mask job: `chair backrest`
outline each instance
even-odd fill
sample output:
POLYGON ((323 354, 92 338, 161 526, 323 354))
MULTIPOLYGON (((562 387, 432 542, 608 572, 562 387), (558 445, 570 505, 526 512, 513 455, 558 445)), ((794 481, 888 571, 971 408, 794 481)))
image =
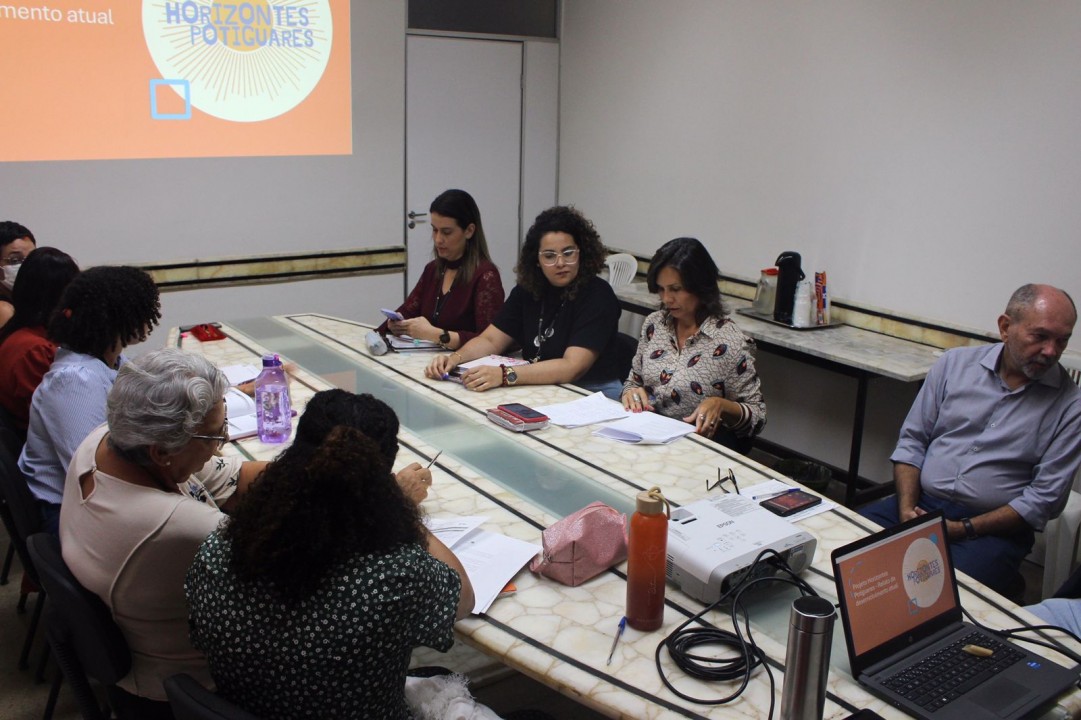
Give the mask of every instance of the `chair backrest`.
POLYGON ((176 720, 258 720, 260 719, 217 695, 206 688, 188 674, 176 674, 164 680, 164 687, 176 720))
MULTIPOLYGON (((56 652, 58 644, 71 650, 85 675, 105 685, 113 685, 130 671, 131 655, 126 642, 109 609, 98 596, 83 587, 72 574, 62 558, 59 538, 49 533, 36 533, 26 540, 30 555, 37 569, 41 584, 45 590, 50 614, 47 627, 50 643, 56 652)), ((67 677, 69 670, 62 667, 67 677)))
POLYGON ((25 429, 18 427, 14 418, 8 410, 0 405, 0 442, 13 456, 17 457, 21 452, 22 447, 26 439, 26 433, 25 429))
POLYGON ((0 515, 25 569, 36 583, 37 577, 34 563, 27 553, 26 542, 27 538, 39 530, 43 522, 40 510, 36 501, 30 491, 24 475, 18 466, 13 456, 4 447, 0 446, 0 502, 3 506, 0 515))
POLYGON ((638 270, 638 266, 637 259, 632 255, 625 253, 618 253, 607 256, 605 263, 609 269, 609 276, 608 281, 613 288, 619 288, 630 284, 634 279, 638 270))
POLYGON ((632 365, 633 359, 637 351, 638 345, 638 340, 631 335, 621 332, 617 332, 615 347, 617 356, 617 367, 619 374, 618 380, 624 381, 628 378, 632 365))

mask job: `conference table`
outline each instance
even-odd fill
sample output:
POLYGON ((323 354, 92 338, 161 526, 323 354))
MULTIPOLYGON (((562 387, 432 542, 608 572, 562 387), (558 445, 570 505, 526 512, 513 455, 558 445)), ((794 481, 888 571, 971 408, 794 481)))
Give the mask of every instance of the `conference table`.
MULTIPOLYGON (((304 403, 318 390, 333 387, 376 395, 394 408, 402 422, 397 468, 414 461, 426 464, 442 451, 432 468, 434 483, 422 510, 431 517, 485 516, 483 528, 540 545, 540 532, 560 518, 598 499, 630 514, 636 493, 657 484, 675 508, 707 497, 706 480, 731 467, 745 495, 759 482, 784 478, 761 465, 693 434, 662 446, 625 444, 592 435, 593 427, 565 428, 554 425, 534 433, 513 433, 487 421, 484 410, 509 401, 539 406, 578 399, 588 393, 571 385, 520 386, 475 393, 454 382, 429 380, 422 375, 432 353, 414 352, 370 356, 363 339, 371 326, 312 313, 222 322, 225 340, 202 342, 174 329, 170 343, 205 355, 219 365, 258 364, 261 354, 274 351, 297 366, 290 383, 295 408, 302 413, 304 403)), ((446 655, 427 650, 417 651, 414 664, 441 664, 472 675, 497 662, 510 667, 608 716, 616 718, 711 718, 734 713, 755 719, 779 712, 790 607, 798 592, 790 586, 767 588, 747 603, 754 640, 765 653, 769 670, 755 669, 744 692, 725 705, 700 704, 682 699, 664 685, 655 666, 655 650, 664 636, 706 606, 668 583, 662 629, 647 634, 627 628, 609 666, 606 662, 625 605, 626 563, 573 588, 533 575, 524 567, 514 579, 517 593, 497 599, 487 611, 456 623, 457 649, 446 655)), ((812 565, 801 575, 819 594, 836 602, 829 552, 875 529, 847 508, 837 507, 798 523, 819 542, 812 565)), ((863 707, 888 718, 906 716, 860 688, 850 674, 839 620, 833 638, 825 718, 844 718, 863 707)), ((993 628, 1037 624, 1035 618, 975 581, 962 577, 961 597, 966 610, 980 622, 993 628)), ((704 682, 685 676, 662 651, 661 664, 667 678, 681 693, 705 700, 728 696, 739 682, 704 682)), ((282 449, 251 438, 231 443, 226 452, 270 460, 282 449)), ((1081 691, 1064 694, 1054 717, 1081 717, 1081 691)), ((712 611, 703 619, 721 628, 732 629, 727 612, 712 611)), ((1062 665, 1074 664, 1056 651, 1033 648, 1062 665)), ((1081 645, 1054 637, 1078 652, 1081 645)))

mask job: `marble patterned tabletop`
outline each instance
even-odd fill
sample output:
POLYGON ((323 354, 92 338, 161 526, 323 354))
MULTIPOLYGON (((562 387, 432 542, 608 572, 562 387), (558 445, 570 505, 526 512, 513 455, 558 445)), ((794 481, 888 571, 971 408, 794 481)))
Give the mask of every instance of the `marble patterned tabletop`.
MULTIPOLYGON (((938 348, 847 325, 811 330, 795 330, 738 313, 734 310, 750 307, 751 303, 744 299, 725 296, 724 300, 733 313, 731 317, 747 335, 760 343, 767 343, 853 368, 905 382, 921 381, 942 352, 938 348)), ((656 295, 649 293, 644 283, 636 282, 615 290, 619 299, 640 308, 647 314, 657 308, 656 295)))
MULTIPOLYGON (((573 589, 522 570, 516 577, 517 594, 496 600, 487 613, 457 622, 456 633, 461 642, 447 655, 421 649, 413 664, 440 664, 474 676, 483 675, 495 659, 613 718, 691 718, 732 716, 766 718, 782 687, 786 627, 756 633, 755 638, 770 659, 774 684, 759 667, 744 693, 728 704, 715 706, 686 703, 664 686, 655 667, 654 652, 663 637, 705 605, 668 584, 663 628, 650 634, 627 629, 610 666, 605 664, 617 622, 624 612, 625 563, 573 589)), ((302 341, 325 345, 377 372, 385 381, 401 384, 475 421, 477 433, 502 433, 530 446, 531 450, 570 465, 589 478, 632 498, 638 488, 659 484, 673 504, 686 504, 704 496, 704 479, 719 467, 732 467, 743 490, 776 476, 767 468, 693 435, 667 445, 627 445, 593 436, 590 427, 568 429, 554 426, 522 438, 485 421, 483 413, 467 411, 513 401, 538 406, 579 398, 583 392, 570 386, 533 386, 501 388, 477 395, 454 383, 424 379, 422 370, 432 356, 424 353, 369 356, 363 341, 367 325, 307 313, 282 319, 302 341)), ((484 528, 539 544, 541 530, 558 519, 444 452, 433 467, 434 483, 422 509, 433 517, 480 515, 487 518, 484 528)), ((868 522, 840 507, 799 523, 819 541, 813 565, 803 576, 823 597, 836 598, 829 559, 831 550, 867 533, 868 522)), ((847 657, 834 649, 824 717, 845 718, 857 708, 869 708, 887 718, 905 716, 857 685, 847 671, 847 657)), ((256 362, 262 352, 279 351, 288 360, 288 348, 266 348, 225 324, 226 340, 204 343, 173 331, 171 343, 205 354, 220 366, 256 362)), ((1014 627, 1036 619, 973 580, 962 579, 962 604, 977 620, 992 627, 1014 627)), ((298 413, 314 391, 335 385, 363 393, 347 376, 321 378, 300 366, 292 378, 291 388, 298 413)), ((714 698, 730 694, 737 683, 706 683, 683 676, 662 652, 664 672, 677 689, 698 698, 714 698)), ((440 449, 402 427, 398 465, 431 460, 440 449)), ((280 449, 252 438, 232 444, 228 451, 270 460, 280 449)), ((1081 717, 1081 692, 1074 691, 1058 701, 1066 716, 1081 717)), ((731 626, 728 618, 715 613, 707 618, 720 627, 731 626)), ((1051 651, 1041 651, 1064 666, 1073 664, 1051 651)))

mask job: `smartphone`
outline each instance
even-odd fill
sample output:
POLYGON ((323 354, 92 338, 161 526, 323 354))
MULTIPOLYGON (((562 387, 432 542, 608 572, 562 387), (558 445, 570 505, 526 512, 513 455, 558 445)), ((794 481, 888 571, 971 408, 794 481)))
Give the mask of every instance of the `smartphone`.
POLYGON ((521 403, 509 403, 496 406, 501 410, 527 423, 547 421, 549 417, 521 403))
POLYGON ((789 492, 761 501, 761 506, 782 517, 791 515, 821 503, 822 498, 800 490, 789 492))
POLYGON ((397 311, 384 308, 380 308, 381 312, 390 320, 400 321, 405 319, 403 315, 397 311))

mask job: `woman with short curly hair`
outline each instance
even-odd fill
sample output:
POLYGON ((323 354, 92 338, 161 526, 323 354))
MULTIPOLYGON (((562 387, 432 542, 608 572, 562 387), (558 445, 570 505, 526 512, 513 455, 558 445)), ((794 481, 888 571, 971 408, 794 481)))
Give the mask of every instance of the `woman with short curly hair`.
POLYGON ((436 357, 426 370, 427 377, 443 378, 455 365, 520 346, 529 366, 478 367, 462 372, 461 379, 466 388, 477 392, 508 385, 575 383, 618 400, 622 384, 616 347, 617 325, 621 311, 618 300, 608 283, 598 277, 607 253, 593 224, 573 207, 557 206, 541 212, 526 235, 516 269, 518 282, 495 320, 482 334, 453 353, 436 357))
POLYGON ((65 476, 74 451, 88 434, 106 420, 106 399, 124 359, 120 353, 129 344, 144 341, 160 320, 159 292, 152 278, 142 269, 126 266, 99 266, 83 271, 67 285, 48 326, 47 336, 59 346, 49 370, 42 378, 31 403, 26 443, 18 464, 27 476, 32 493, 40 502, 47 530, 56 534, 65 476))
POLYGON ((475 604, 471 583, 457 558, 422 525, 418 508, 403 492, 390 472, 397 450, 398 420, 391 408, 370 395, 329 389, 313 396, 298 423, 295 442, 275 460, 240 503, 229 524, 211 534, 199 551, 186 579, 192 642, 206 654, 218 692, 259 717, 409 718, 403 689, 411 651, 422 644, 445 652, 453 643, 453 622, 469 614, 475 604))

